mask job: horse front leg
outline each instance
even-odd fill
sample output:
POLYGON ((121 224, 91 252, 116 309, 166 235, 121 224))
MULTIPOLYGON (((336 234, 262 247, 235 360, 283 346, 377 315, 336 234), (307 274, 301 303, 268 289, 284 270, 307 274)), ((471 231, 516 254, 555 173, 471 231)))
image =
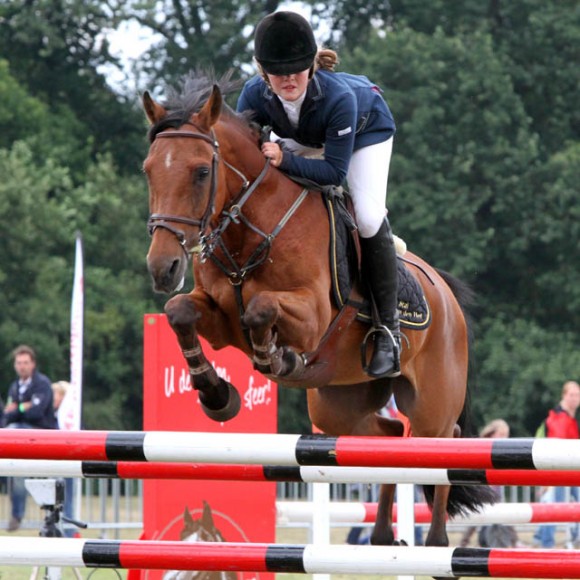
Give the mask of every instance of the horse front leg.
POLYGON ((278 332, 283 331, 286 337, 293 337, 293 345, 303 346, 302 351, 316 346, 320 337, 319 325, 313 314, 312 302, 310 293, 292 292, 261 292, 252 297, 247 306, 243 318, 243 323, 249 330, 255 368, 264 374, 285 377, 301 377, 305 367, 304 359, 298 351, 288 346, 278 344, 278 332))
POLYGON ((218 422, 224 422, 236 417, 241 407, 241 400, 238 392, 230 383, 219 377, 214 368, 204 355, 197 333, 197 323, 201 316, 210 316, 209 309, 203 308, 204 304, 203 300, 197 300, 197 306, 191 295, 178 295, 169 300, 166 305, 165 310, 169 324, 175 333, 183 355, 188 365, 192 386, 199 392, 199 400, 203 411, 211 419, 218 422))

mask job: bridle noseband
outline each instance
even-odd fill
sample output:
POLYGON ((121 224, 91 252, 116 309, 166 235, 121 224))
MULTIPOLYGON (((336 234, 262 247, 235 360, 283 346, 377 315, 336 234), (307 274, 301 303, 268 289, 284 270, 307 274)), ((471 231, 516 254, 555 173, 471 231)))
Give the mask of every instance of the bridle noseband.
POLYGON ((190 121, 186 123, 196 128, 201 133, 195 133, 191 131, 185 131, 163 132, 156 135, 154 139, 163 138, 189 138, 200 139, 210 144, 213 149, 211 175, 210 191, 208 203, 204 213, 201 219, 192 218, 167 214, 151 214, 147 223, 149 234, 152 236, 156 229, 160 228, 165 229, 173 233, 177 238, 187 257, 194 251, 186 247, 187 240, 184 231, 171 224, 175 223, 198 227, 201 233, 200 237, 204 235, 210 220, 215 210, 215 200, 217 189, 217 172, 219 160, 219 144, 212 129, 211 136, 203 134, 201 128, 190 121))

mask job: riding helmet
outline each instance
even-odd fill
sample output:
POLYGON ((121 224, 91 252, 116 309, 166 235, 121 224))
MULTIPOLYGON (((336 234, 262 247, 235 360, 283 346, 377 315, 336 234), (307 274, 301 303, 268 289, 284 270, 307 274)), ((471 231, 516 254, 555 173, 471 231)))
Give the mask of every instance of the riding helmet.
POLYGON ((263 18, 256 28, 254 39, 254 54, 257 61, 266 73, 276 75, 283 75, 294 74, 309 69, 312 65, 317 52, 317 46, 312 29, 308 21, 298 14, 290 11, 278 11, 263 18))

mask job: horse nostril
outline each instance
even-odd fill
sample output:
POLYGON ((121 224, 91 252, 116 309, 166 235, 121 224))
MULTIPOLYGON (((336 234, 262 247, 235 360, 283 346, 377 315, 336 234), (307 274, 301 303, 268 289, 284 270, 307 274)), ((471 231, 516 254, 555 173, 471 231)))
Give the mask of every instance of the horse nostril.
POLYGON ((173 277, 178 269, 179 269, 180 261, 179 259, 175 259, 172 263, 170 268, 168 272, 171 277, 173 277))

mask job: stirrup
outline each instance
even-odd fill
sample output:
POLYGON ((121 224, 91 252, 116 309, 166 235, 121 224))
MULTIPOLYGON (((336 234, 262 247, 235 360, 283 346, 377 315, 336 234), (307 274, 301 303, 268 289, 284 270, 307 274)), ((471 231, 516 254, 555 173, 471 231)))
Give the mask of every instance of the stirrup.
MULTIPOLYGON (((386 325, 372 326, 363 339, 361 346, 361 364, 364 372, 368 374, 370 362, 367 365, 367 344, 370 337, 376 334, 383 334, 388 336, 393 346, 394 361, 395 365, 392 372, 376 378, 395 378, 401 375, 400 365, 401 347, 401 337, 400 333, 393 333, 386 325)), ((374 355, 374 351, 371 357, 371 362, 374 355)))

